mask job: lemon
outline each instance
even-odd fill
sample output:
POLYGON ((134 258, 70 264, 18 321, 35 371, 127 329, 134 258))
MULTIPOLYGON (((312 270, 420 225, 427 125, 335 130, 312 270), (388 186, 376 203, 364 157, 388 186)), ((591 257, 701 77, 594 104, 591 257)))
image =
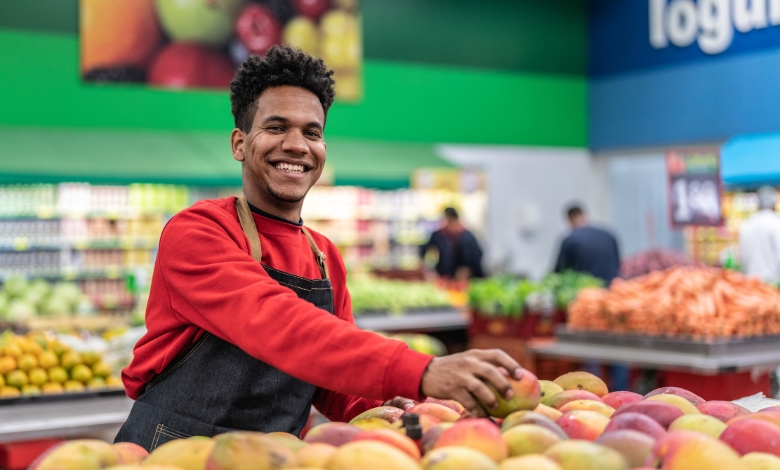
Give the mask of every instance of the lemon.
POLYGON ((29 380, 27 375, 24 371, 18 370, 14 370, 6 375, 6 381, 7 385, 18 388, 20 388, 28 384, 29 380))
POLYGON ((123 382, 118 377, 114 376, 110 376, 105 379, 105 381, 106 385, 112 387, 119 386, 123 387, 123 382))
POLYGON ((21 394, 18 388, 7 386, 2 386, 4 387, 0 387, 0 397, 4 398, 15 397, 19 397, 21 394))
POLYGON ((43 368, 35 367, 28 372, 29 379, 30 383, 34 385, 39 386, 49 381, 47 372, 43 368))
POLYGON ((99 389, 104 388, 106 385, 104 378, 96 377, 90 380, 86 383, 88 389, 99 389))
POLYGON ((47 382, 41 386, 41 389, 44 394, 59 394, 64 393, 64 389, 61 383, 55 382, 47 382))
POLYGON ((63 367, 59 366, 56 366, 49 369, 48 372, 49 378, 51 382, 63 383, 67 381, 69 378, 67 371, 63 367))
POLYGON ((94 351, 89 351, 81 354, 81 356, 83 363, 88 365, 92 365, 100 361, 101 358, 100 354, 94 351))
POLYGON ((82 364, 82 360, 81 356, 78 352, 70 350, 64 353, 61 358, 61 365, 67 369, 71 369, 77 365, 82 364))
POLYGON ((21 390, 21 394, 25 396, 41 395, 41 389, 36 385, 25 385, 21 390))
POLYGON ((20 345, 25 353, 37 355, 43 352, 43 348, 35 341, 31 339, 27 339, 20 345))
POLYGON ((48 369, 55 366, 59 364, 59 360, 57 356, 53 352, 49 351, 44 351, 38 356, 39 366, 48 369))
POLYGON ((24 371, 28 371, 38 366, 38 360, 34 354, 26 353, 21 356, 17 359, 18 368, 24 371))
POLYGON ((93 378, 93 372, 87 365, 79 364, 72 368, 70 372, 71 379, 80 382, 85 383, 93 378))
POLYGON ((5 348, 5 354, 14 358, 18 358, 19 357, 24 353, 20 345, 19 345, 15 343, 10 343, 12 344, 8 344, 5 348))
POLYGON ((92 366, 92 370, 95 376, 104 378, 110 376, 113 369, 105 363, 101 361, 97 363, 92 366))
POLYGON ((83 392, 85 387, 82 383, 74 380, 70 380, 65 382, 64 386, 64 390, 67 392, 83 392))
POLYGON ((17 368, 17 362, 15 358, 10 356, 0 357, 0 374, 5 374, 11 372, 17 368))

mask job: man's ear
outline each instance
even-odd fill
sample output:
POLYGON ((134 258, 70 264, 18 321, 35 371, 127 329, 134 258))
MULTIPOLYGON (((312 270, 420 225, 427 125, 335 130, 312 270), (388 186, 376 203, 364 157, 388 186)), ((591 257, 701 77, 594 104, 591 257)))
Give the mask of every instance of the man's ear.
POLYGON ((246 134, 242 129, 235 128, 231 134, 231 149, 235 160, 242 162, 245 161, 244 149, 246 138, 246 134))

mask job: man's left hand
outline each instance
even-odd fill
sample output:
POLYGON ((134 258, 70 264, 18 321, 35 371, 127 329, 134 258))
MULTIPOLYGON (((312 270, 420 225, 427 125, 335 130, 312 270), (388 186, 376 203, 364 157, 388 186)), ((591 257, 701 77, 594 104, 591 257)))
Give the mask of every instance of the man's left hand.
POLYGON ((393 399, 389 400, 384 403, 384 406, 390 406, 398 408, 405 410, 413 406, 414 406, 415 402, 411 399, 400 397, 396 397, 393 399))

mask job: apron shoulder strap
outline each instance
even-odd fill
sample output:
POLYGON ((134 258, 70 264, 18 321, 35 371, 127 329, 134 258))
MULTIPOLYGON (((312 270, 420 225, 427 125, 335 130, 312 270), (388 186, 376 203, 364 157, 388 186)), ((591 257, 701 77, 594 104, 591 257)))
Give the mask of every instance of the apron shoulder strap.
MULTIPOLYGON (((262 251, 257 228, 253 217, 245 196, 241 194, 236 201, 236 207, 241 227, 249 242, 252 256, 256 260, 262 264, 262 251)), ((317 264, 323 279, 329 279, 328 269, 325 261, 326 255, 319 249, 308 231, 305 227, 301 227, 302 232, 304 233, 316 258, 317 264)))
POLYGON ((262 251, 259 237, 257 229, 245 196, 242 195, 236 199, 236 207, 240 224, 245 235, 247 236, 250 246, 252 257, 260 263, 262 263, 262 251))
POLYGON ((306 228, 302 226, 302 231, 308 240, 317 260, 318 267, 321 273, 322 279, 329 279, 329 275, 327 266, 326 261, 326 257, 325 253, 320 250, 311 236, 309 232, 306 228))

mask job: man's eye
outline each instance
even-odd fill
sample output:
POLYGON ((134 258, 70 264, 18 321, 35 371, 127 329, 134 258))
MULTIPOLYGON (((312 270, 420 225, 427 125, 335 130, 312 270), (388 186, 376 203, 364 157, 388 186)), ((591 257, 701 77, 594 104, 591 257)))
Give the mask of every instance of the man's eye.
POLYGON ((271 126, 267 127, 267 130, 275 132, 283 132, 284 130, 282 127, 278 126, 271 126))
POLYGON ((321 136, 316 132, 314 132, 310 131, 305 134, 313 138, 320 138, 321 136))

